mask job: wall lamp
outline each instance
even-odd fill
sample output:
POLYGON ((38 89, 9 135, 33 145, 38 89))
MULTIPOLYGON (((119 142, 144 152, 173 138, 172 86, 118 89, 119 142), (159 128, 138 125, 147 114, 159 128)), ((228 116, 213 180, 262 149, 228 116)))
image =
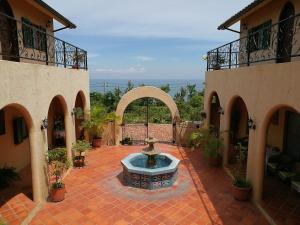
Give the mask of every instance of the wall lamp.
POLYGON ((48 127, 48 119, 46 118, 42 120, 41 126, 41 130, 47 129, 48 127))
POLYGON ((224 115, 224 109, 220 106, 218 109, 218 113, 221 115, 224 115))
POLYGON ((71 112, 71 116, 75 116, 76 112, 76 108, 73 108, 71 112))
POLYGON ((248 128, 251 129, 255 130, 256 128, 256 126, 252 118, 249 118, 248 123, 248 128))

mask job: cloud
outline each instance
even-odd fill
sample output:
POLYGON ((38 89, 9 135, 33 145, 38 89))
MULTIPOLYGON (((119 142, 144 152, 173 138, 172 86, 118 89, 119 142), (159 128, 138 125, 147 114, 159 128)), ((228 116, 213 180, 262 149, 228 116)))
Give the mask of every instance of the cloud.
POLYGON ((146 69, 144 67, 140 66, 131 66, 133 67, 117 69, 113 68, 101 68, 95 69, 95 73, 102 74, 140 74, 146 72, 146 69))
POLYGON ((114 36, 122 37, 173 38, 183 38, 214 39, 221 40, 231 35, 230 32, 221 32, 217 31, 217 27, 223 22, 249 3, 249 0, 213 0, 209 1, 205 0, 114 0, 90 0, 83 3, 82 0, 63 1, 59 0, 44 0, 79 26, 74 32, 81 35, 114 36))
POLYGON ((137 56, 133 58, 139 61, 147 62, 157 60, 153 57, 147 56, 137 56))

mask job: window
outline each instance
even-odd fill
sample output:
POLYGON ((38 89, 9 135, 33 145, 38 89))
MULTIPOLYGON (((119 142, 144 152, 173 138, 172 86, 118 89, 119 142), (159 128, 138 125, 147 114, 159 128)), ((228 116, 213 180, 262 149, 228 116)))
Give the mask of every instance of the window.
POLYGON ((4 135, 5 133, 5 115, 4 110, 0 110, 0 135, 4 135))
POLYGON ((22 25, 23 39, 24 47, 37 49, 38 50, 46 52, 47 43, 46 34, 46 29, 40 26, 35 25, 30 22, 31 21, 25 18, 22 18, 22 25))
POLYGON ((271 32, 272 22, 271 20, 268 21, 260 25, 249 30, 248 35, 248 39, 250 53, 258 50, 268 49, 270 45, 271 32))
POLYGON ((20 117, 15 119, 14 118, 13 123, 14 138, 14 142, 17 146, 17 144, 21 144, 28 136, 28 133, 26 125, 24 118, 20 117))

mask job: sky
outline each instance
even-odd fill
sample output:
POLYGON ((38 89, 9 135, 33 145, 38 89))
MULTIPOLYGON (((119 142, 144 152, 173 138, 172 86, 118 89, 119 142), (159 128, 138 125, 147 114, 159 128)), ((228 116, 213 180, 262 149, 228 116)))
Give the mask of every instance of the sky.
MULTIPOLYGON (((90 77, 104 79, 204 79, 206 67, 206 62, 202 59, 206 52, 221 45, 238 38, 238 34, 228 31, 218 31, 216 27, 251 2, 250 0, 130 0, 44 0, 51 6, 77 25, 77 29, 68 29, 55 33, 56 36, 88 51, 88 61, 90 77)), ((56 28, 60 28, 61 24, 55 23, 56 28)), ((238 23, 234 28, 238 29, 238 23)))

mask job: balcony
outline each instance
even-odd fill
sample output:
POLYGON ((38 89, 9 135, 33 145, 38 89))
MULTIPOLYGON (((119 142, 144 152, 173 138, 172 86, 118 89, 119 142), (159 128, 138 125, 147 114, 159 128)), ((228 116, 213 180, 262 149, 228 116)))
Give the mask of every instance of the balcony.
POLYGON ((60 39, 55 37, 42 27, 31 24, 29 20, 23 19, 19 21, 5 14, 0 13, 0 59, 12 61, 34 63, 60 67, 87 70, 87 51, 86 51, 60 39))
POLYGON ((207 53, 207 71, 215 70, 236 68, 264 63, 283 63, 293 61, 299 59, 300 53, 300 14, 297 14, 272 25, 271 20, 258 27, 248 30, 248 35, 244 37, 234 41, 212 50, 207 53))

